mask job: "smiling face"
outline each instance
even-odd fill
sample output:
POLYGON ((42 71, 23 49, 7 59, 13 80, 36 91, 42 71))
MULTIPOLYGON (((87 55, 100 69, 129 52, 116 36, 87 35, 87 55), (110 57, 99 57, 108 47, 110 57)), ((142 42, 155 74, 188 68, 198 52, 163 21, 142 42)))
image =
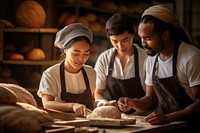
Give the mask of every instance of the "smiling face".
POLYGON ((73 44, 70 48, 66 49, 65 50, 66 57, 65 66, 67 70, 68 71, 72 73, 77 73, 79 71, 89 58, 90 54, 90 45, 87 41, 83 40, 79 41, 77 41, 73 43, 73 44))
POLYGON ((132 47, 133 39, 133 35, 127 32, 122 33, 124 34, 118 35, 112 35, 108 38, 110 38, 110 41, 114 48, 118 50, 118 52, 125 52, 131 49, 132 47))
POLYGON ((142 45, 146 51, 148 55, 153 56, 157 53, 163 50, 164 48, 164 44, 161 37, 154 31, 154 24, 152 23, 141 23, 138 28, 138 34, 141 38, 142 45))

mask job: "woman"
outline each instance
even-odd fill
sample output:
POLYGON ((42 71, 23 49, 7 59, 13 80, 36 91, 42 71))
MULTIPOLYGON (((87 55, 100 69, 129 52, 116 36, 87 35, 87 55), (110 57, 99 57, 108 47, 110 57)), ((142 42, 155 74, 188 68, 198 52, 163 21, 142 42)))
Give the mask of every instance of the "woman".
MULTIPOLYGON (((95 94, 95 99, 99 101, 98 106, 105 105, 116 105, 116 101, 121 97, 139 98, 145 95, 142 84, 144 83, 144 79, 141 79, 141 77, 144 77, 144 63, 147 56, 146 52, 136 44, 133 44, 134 35, 133 22, 132 18, 127 15, 119 13, 115 13, 111 18, 107 20, 106 25, 106 32, 109 39, 113 47, 103 52, 99 57, 95 65, 95 69, 97 73, 97 80, 95 94), (110 101, 105 100, 106 98, 104 94, 107 89, 110 96, 110 101)), ((132 111, 128 113, 134 113, 132 111)))
POLYGON ((87 114, 88 109, 93 110, 93 94, 95 87, 96 75, 95 70, 91 67, 85 64, 90 56, 90 52, 91 44, 93 40, 93 36, 91 30, 87 27, 82 24, 78 23, 74 23, 65 27, 56 34, 55 46, 59 48, 64 51, 65 58, 62 62, 54 65, 44 71, 41 79, 38 94, 38 96, 42 98, 42 101, 44 108, 49 108, 58 110, 66 112, 74 112, 76 116, 83 116, 87 114))

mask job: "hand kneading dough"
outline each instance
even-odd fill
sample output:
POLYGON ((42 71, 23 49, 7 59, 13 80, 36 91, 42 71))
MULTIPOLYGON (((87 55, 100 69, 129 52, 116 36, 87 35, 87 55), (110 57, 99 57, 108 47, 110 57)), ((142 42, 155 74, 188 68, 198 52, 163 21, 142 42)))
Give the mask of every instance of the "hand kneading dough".
POLYGON ((108 118, 117 119, 121 119, 121 113, 116 107, 112 106, 102 106, 95 108, 90 116, 86 117, 90 119, 91 118, 108 118))

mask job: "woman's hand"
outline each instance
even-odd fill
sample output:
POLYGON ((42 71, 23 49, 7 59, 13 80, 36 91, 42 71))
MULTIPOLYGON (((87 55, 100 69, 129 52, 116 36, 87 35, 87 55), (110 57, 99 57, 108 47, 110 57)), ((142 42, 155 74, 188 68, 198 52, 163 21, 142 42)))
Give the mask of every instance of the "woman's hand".
POLYGON ((113 106, 118 107, 117 104, 117 100, 114 100, 108 101, 104 99, 100 100, 98 100, 97 107, 104 106, 113 106))
POLYGON ((134 105, 133 100, 133 99, 125 97, 121 97, 118 101, 118 103, 117 103, 120 110, 124 112, 126 112, 130 110, 132 107, 133 109, 133 103, 134 105))
POLYGON ((112 100, 107 102, 103 105, 106 106, 114 106, 118 108, 117 100, 112 100))
POLYGON ((87 110, 86 106, 78 103, 74 103, 72 106, 72 108, 76 116, 86 116, 87 114, 87 110))

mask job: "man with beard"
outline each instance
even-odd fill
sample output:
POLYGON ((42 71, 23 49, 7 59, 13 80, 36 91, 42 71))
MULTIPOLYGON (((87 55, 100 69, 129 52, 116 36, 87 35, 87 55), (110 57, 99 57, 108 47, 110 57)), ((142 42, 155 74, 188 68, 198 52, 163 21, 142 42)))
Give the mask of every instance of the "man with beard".
POLYGON ((193 132, 199 131, 198 130, 199 123, 194 122, 200 119, 200 68, 199 70, 200 63, 200 50, 192 45, 191 39, 185 30, 181 27, 180 23, 175 16, 169 9, 162 5, 155 5, 145 10, 140 21, 138 29, 138 33, 141 38, 142 44, 149 56, 147 59, 146 70, 146 78, 145 82, 146 86, 146 95, 139 99, 132 99, 124 97, 119 99, 118 104, 120 110, 125 111, 131 108, 141 111, 147 111, 154 110, 154 112, 150 114, 146 117, 146 121, 154 125, 161 124, 166 124, 174 121, 183 120, 188 121, 189 126, 187 127, 188 131, 193 132), (157 112, 156 108, 159 104, 161 108, 161 112, 157 112))

